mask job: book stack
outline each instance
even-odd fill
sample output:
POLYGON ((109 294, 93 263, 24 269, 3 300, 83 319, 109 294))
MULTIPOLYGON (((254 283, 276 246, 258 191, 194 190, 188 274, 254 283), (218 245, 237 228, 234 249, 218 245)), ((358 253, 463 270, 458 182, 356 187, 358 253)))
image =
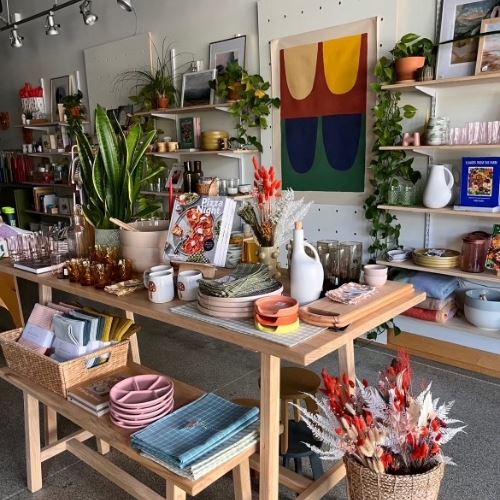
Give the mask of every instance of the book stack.
POLYGON ((461 181, 460 198, 460 204, 454 206, 454 210, 465 211, 490 212, 493 213, 500 212, 500 157, 464 157, 462 160, 461 181))

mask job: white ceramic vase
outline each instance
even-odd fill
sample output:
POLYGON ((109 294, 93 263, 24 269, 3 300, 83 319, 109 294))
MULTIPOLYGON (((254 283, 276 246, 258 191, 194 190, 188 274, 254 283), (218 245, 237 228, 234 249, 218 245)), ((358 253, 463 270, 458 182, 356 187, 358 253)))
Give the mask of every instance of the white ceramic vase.
POLYGON ((442 208, 448 205, 452 199, 453 193, 454 180, 452 172, 445 165, 439 164, 431 165, 423 195, 423 203, 425 207, 437 209, 438 208, 442 208))

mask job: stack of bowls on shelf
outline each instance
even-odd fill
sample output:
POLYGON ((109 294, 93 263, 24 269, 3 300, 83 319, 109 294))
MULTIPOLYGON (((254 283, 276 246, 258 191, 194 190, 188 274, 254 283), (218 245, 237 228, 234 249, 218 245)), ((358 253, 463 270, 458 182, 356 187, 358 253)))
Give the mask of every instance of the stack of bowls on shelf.
POLYGON ((221 149, 221 140, 229 140, 229 133, 226 131, 218 131, 214 130, 212 131, 203 131, 201 134, 201 150, 216 151, 221 149))
POLYGON ((386 283, 387 279, 388 270, 387 266, 374 264, 364 265, 364 280, 365 284, 375 287, 381 287, 386 283))
POLYGON ((285 296, 269 296, 255 301, 254 308, 255 325, 257 329, 264 332, 277 334, 284 333, 289 333, 298 329, 300 325, 298 313, 299 309, 299 304, 294 298, 285 296))
POLYGON ((474 325, 482 329, 500 331, 500 290, 484 289, 479 289, 467 290, 465 293, 464 314, 467 320, 474 325))
POLYGON ((113 423, 122 428, 135 431, 147 426, 171 412, 174 407, 174 386, 172 380, 165 376, 152 374, 147 374, 127 378, 114 385, 110 392, 110 417, 113 423))
POLYGON ((457 267, 460 263, 460 253, 454 250, 446 249, 424 249, 416 249, 413 254, 413 259, 415 264, 423 267, 436 268, 440 268, 444 269, 457 267))
POLYGON ((243 241, 244 237, 243 233, 239 232, 232 232, 231 235, 228 248, 226 260, 226 267, 230 268, 234 268, 241 262, 243 241))

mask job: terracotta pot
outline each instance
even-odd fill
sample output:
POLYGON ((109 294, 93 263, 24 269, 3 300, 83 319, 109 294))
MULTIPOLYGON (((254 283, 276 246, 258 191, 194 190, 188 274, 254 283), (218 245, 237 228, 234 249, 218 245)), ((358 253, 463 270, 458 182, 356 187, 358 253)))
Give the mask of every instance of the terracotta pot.
POLYGON ((158 108, 161 109, 168 108, 169 104, 169 97, 167 96, 158 96, 157 105, 158 103, 158 108))
POLYGON ((236 82, 233 86, 235 88, 230 88, 228 91, 228 99, 231 100, 238 100, 241 98, 242 90, 242 85, 240 82, 236 82))
POLYGON ((418 69, 422 68, 425 64, 425 57, 421 56, 414 56, 410 57, 406 57, 395 60, 395 67, 397 78, 397 83, 408 82, 412 82, 416 81, 416 74, 418 69))
POLYGON ((80 117, 81 115, 81 108, 78 106, 70 108, 70 112, 73 117, 80 117))

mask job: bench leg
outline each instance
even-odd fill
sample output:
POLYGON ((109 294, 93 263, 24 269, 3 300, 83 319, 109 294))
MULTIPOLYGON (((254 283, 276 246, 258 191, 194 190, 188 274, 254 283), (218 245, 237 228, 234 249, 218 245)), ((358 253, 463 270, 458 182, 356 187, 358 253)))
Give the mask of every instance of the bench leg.
POLYGON ((166 484, 166 500, 186 500, 186 492, 180 488, 175 485, 172 481, 167 481, 166 484))
POLYGON ((234 496, 235 500, 252 500, 252 495, 250 477, 250 471, 249 460, 247 459, 241 463, 233 469, 234 496))
POLYGON ((96 438, 97 448, 100 454, 103 455, 109 453, 110 449, 110 445, 106 442, 101 439, 96 438))
POLYGON ((25 437, 26 455, 27 479, 27 485, 30 492, 36 492, 42 488, 42 480, 41 457, 39 401, 28 393, 23 392, 24 408, 25 437))
POLYGON ((44 418, 44 442, 45 446, 55 443, 58 439, 57 422, 57 412, 54 410, 44 405, 43 404, 44 418))

